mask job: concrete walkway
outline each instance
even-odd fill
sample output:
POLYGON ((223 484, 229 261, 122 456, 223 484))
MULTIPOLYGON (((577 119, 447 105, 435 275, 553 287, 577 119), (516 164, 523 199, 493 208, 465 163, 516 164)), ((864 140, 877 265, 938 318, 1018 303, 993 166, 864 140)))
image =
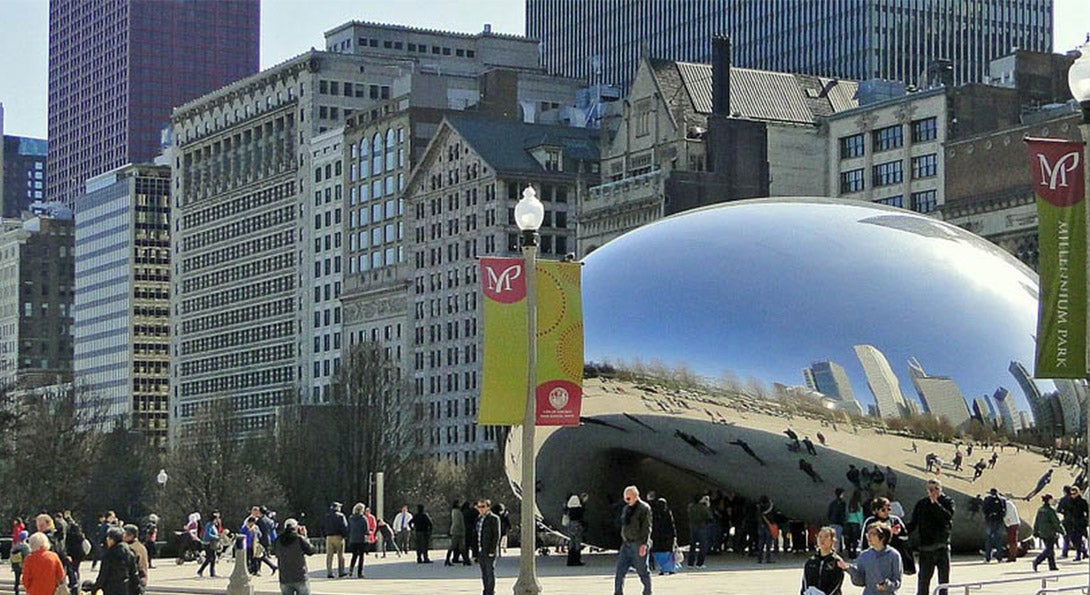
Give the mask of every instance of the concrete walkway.
MULTIPOLYGON (((410 556, 367 559, 365 579, 325 579, 324 555, 313 555, 309 560, 312 595, 328 595, 371 593, 385 595, 427 595, 433 593, 472 595, 482 592, 477 566, 443 567, 443 552, 435 551, 432 555, 433 564, 419 565, 410 556)), ((657 595, 792 595, 798 593, 804 556, 782 556, 771 566, 757 565, 750 560, 728 554, 708 558, 708 569, 687 571, 673 576, 653 576, 653 589, 657 595)), ((607 553, 584 556, 587 566, 566 568, 564 556, 538 557, 538 567, 544 595, 584 595, 612 593, 615 556, 607 553)), ((1018 578, 1041 578, 1049 574, 1081 573, 1081 577, 1068 577, 1049 583, 1048 587, 1086 585, 1090 566, 1061 560, 1059 573, 1032 573, 1028 557, 1013 563, 994 563, 986 565, 976 557, 955 557, 952 573, 952 582, 1018 578)), ((233 563, 229 558, 216 568, 223 577, 198 578, 194 562, 177 567, 171 560, 161 560, 152 571, 149 592, 182 594, 225 593, 233 563)), ((510 595, 518 570, 518 550, 511 550, 497 565, 497 594, 510 595)), ((973 590, 974 595, 1031 595, 1043 586, 1039 580, 973 590)), ((252 582, 258 595, 277 595, 279 591, 276 579, 266 570, 252 582)), ((641 585, 633 572, 626 578, 626 593, 639 595, 641 585)), ((3 567, 0 579, 0 592, 10 592, 11 574, 3 567)), ((915 594, 916 580, 909 576, 899 593, 907 595, 915 594)), ((857 595, 862 589, 848 585, 844 588, 845 595, 857 595)), ((94 576, 85 563, 83 575, 86 580, 94 576)), ((962 595, 963 589, 949 595, 962 595)))

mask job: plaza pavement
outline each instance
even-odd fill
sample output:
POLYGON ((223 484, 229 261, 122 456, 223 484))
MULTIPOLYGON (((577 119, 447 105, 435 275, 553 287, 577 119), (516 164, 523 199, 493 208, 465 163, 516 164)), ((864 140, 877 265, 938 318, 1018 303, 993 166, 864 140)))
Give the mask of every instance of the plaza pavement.
MULTIPOLYGON (((482 592, 478 566, 443 567, 443 551, 432 551, 433 564, 417 565, 414 557, 390 554, 386 559, 368 557, 365 579, 325 579, 324 554, 309 557, 312 595, 370 594, 391 595, 428 595, 434 593, 457 595, 473 595, 482 592)), ((672 576, 653 576, 653 591, 658 595, 791 595, 798 594, 804 555, 779 556, 772 566, 757 565, 750 559, 727 554, 709 557, 707 569, 686 571, 672 576)), ((584 556, 587 564, 581 567, 566 567, 564 555, 538 556, 538 571, 544 595, 584 595, 612 593, 615 555, 607 552, 584 556)), ((217 569, 223 576, 214 578, 197 578, 195 563, 176 566, 173 561, 163 559, 150 572, 149 593, 197 594, 225 592, 234 561, 227 559, 217 569)), ((1007 578, 1042 577, 1051 573, 1032 573, 1029 557, 1016 562, 984 564, 975 556, 956 556, 953 564, 952 583, 1007 578)), ((512 549, 497 564, 497 594, 510 595, 518 570, 518 550, 512 549)), ((980 595, 1033 595, 1042 585, 1038 580, 991 587, 971 592, 980 595)), ((1081 573, 1081 577, 1069 577, 1048 583, 1049 587, 1086 585, 1090 566, 1061 559, 1059 574, 1081 573)), ((256 595, 275 595, 279 593, 276 577, 264 569, 262 575, 253 580, 256 595)), ((626 583, 626 593, 639 595, 640 585, 635 573, 629 573, 626 583)), ((9 568, 1 568, 0 593, 10 592, 11 576, 9 568)), ((908 577, 899 593, 913 595, 916 583, 914 577, 908 577)), ((862 589, 848 585, 844 590, 845 595, 857 595, 862 589)), ((86 580, 94 576, 85 562, 83 575, 86 580)), ((963 589, 950 594, 961 595, 963 589)))

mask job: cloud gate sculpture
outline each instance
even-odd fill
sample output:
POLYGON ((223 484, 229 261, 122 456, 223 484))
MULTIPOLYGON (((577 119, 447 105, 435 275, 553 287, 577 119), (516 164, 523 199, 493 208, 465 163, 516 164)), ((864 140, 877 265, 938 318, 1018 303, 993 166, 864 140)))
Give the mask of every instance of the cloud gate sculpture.
MULTIPOLYGON (((845 476, 848 466, 891 468, 897 478, 896 496, 908 511, 925 493, 925 454, 933 452, 949 464, 956 447, 888 433, 876 420, 929 412, 963 428, 975 416, 1014 429, 1031 423, 1042 395, 1057 397, 1059 383, 1032 380, 1038 285, 1036 274, 996 246, 957 227, 907 211, 858 202, 810 198, 741 201, 690 211, 647 225, 606 244, 586 258, 583 279, 586 361, 634 372, 634 377, 588 378, 581 426, 538 429, 538 510, 547 524, 559 528, 567 494, 587 492, 588 542, 604 546, 617 545, 613 506, 627 484, 655 490, 669 500, 680 532, 687 536, 685 507, 693 494, 709 489, 735 492, 751 502, 767 494, 786 517, 822 525, 835 487, 852 488, 845 476), (796 395, 830 414, 807 415, 782 406, 784 395, 796 395), (799 450, 783 432, 788 428, 815 443, 815 455, 799 450), (694 386, 720 386, 710 393, 694 386)), ((992 447, 977 446, 960 471, 945 469, 941 478, 956 503, 954 546, 959 549, 979 549, 983 533, 983 519, 969 513, 969 499, 993 486, 1021 498, 1050 465, 1040 454, 1006 448, 995 467, 973 482, 971 464, 992 455, 992 447)), ((520 431, 514 427, 507 444, 507 473, 518 493, 520 431)), ((1039 503, 1018 502, 1023 520, 1031 518, 1039 503)), ((1055 494, 1071 473, 1060 469, 1049 490, 1055 494)), ((1086 398, 1082 385, 1066 387, 1076 401, 1086 398)))

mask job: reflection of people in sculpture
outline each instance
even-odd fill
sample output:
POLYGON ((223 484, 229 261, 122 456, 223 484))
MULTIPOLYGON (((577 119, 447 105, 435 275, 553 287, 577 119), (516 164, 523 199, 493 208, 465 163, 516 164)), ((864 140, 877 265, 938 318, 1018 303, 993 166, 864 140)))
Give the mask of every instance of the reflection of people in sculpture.
POLYGON ((1051 481, 1053 470, 1049 469, 1038 481, 1035 488, 1023 498, 1027 501, 1036 495, 1051 481))
POLYGON ((806 448, 808 454, 815 456, 817 455, 815 448, 813 443, 807 435, 802 441, 806 448))
POLYGON ((800 470, 807 474, 816 484, 824 481, 817 473, 811 464, 804 459, 800 458, 798 466, 800 470))
POLYGON ((758 457, 751 447, 745 441, 741 439, 737 439, 737 440, 729 442, 729 444, 733 444, 738 446, 742 448, 745 453, 757 461, 760 465, 765 466, 766 464, 762 459, 758 457))
POLYGON ((715 454, 715 451, 706 445, 703 441, 692 435, 675 429, 675 436, 680 438, 692 446, 702 454, 709 455, 715 454))
POLYGON ((798 442, 799 440, 798 436, 792 429, 788 428, 783 431, 786 436, 793 441, 798 442))
POLYGON ((822 446, 826 446, 826 437, 820 432, 816 432, 816 436, 819 442, 822 446))

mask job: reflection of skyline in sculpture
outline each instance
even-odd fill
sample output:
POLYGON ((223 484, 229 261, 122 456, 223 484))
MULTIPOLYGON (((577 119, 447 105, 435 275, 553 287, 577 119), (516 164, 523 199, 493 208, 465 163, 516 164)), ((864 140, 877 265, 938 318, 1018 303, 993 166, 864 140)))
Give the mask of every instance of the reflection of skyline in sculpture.
POLYGON ((854 350, 863 368, 867 383, 872 395, 875 399, 879 417, 890 419, 902 417, 908 412, 908 406, 904 398, 897 378, 884 354, 873 345, 855 345, 854 350))
MULTIPOLYGON (((875 401, 867 386, 880 378, 880 395, 888 396, 883 417, 917 406, 907 365, 881 370, 876 353, 863 353, 870 370, 865 370, 855 345, 870 345, 887 362, 905 362, 913 356, 927 368, 947 373, 967 398, 990 394, 1010 380, 1006 368, 1011 361, 1033 361, 1037 310, 1035 274, 1005 252, 959 228, 917 214, 854 201, 800 198, 739 201, 690 211, 646 225, 605 245, 585 260, 584 301, 593 303, 585 312, 586 361, 679 366, 710 380, 736 379, 740 386, 800 385, 799 371, 826 360, 843 367, 854 397, 865 411, 875 401)), ((1031 408, 1024 391, 1013 391, 1016 410, 1031 408)), ((811 370, 807 384, 817 386, 811 370)))
POLYGON ((847 374, 843 367, 833 361, 821 361, 813 363, 810 367, 803 370, 808 387, 828 397, 834 401, 838 409, 857 415, 863 415, 863 409, 855 397, 847 374))
POLYGON ((1022 417, 1016 409, 1013 402, 1013 398, 1005 387, 999 387, 993 395, 993 399, 996 404, 996 409, 1004 427, 1008 428, 1011 432, 1015 432, 1026 427, 1022 423, 1022 417))
POLYGON ((917 359, 913 357, 908 362, 911 378, 926 412, 938 418, 944 418, 955 428, 959 428, 968 422, 970 417, 965 398, 957 384, 950 377, 929 375, 917 359))

